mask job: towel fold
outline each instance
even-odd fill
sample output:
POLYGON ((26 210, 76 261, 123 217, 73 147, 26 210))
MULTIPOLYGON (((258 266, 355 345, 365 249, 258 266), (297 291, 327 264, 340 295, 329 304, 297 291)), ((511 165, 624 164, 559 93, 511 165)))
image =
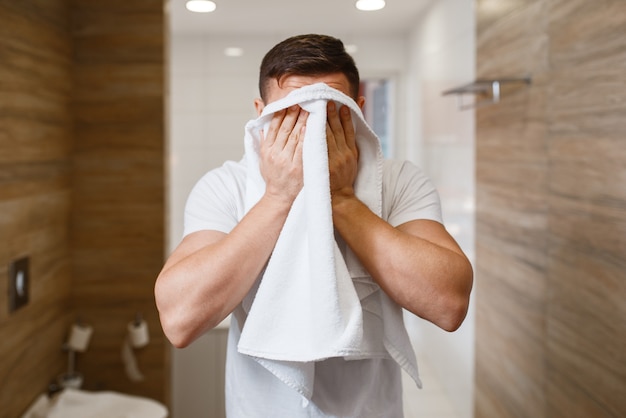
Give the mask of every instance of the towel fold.
POLYGON ((334 357, 357 359, 388 357, 396 360, 420 385, 415 357, 403 324, 401 309, 380 290, 356 257, 334 233, 330 195, 326 126, 328 101, 335 101, 338 109, 345 104, 350 110, 355 128, 359 157, 358 171, 354 186, 356 196, 376 214, 382 216, 382 176, 383 158, 379 140, 366 123, 359 107, 350 97, 322 82, 295 90, 283 98, 266 106, 260 117, 246 124, 244 144, 247 170, 245 205, 246 212, 256 204, 266 189, 259 167, 260 130, 266 128, 275 112, 297 104, 309 112, 303 147, 303 168, 304 186, 294 202, 260 281, 253 297, 244 299, 243 308, 247 313, 238 347, 240 353, 249 355, 284 382, 308 399, 312 396, 315 362, 334 357))

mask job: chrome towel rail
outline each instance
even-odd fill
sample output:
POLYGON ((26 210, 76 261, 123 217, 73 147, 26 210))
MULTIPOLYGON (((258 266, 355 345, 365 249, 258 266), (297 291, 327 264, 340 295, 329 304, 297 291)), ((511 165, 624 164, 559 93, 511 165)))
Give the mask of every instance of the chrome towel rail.
POLYGON ((519 84, 530 85, 532 81, 531 76, 515 78, 483 79, 479 79, 471 83, 458 87, 444 91, 441 95, 457 95, 458 99, 458 106, 460 110, 482 107, 488 105, 494 104, 499 102, 501 98, 501 86, 507 84, 519 84), (464 103, 463 96, 468 94, 485 97, 485 99, 468 104, 464 103))

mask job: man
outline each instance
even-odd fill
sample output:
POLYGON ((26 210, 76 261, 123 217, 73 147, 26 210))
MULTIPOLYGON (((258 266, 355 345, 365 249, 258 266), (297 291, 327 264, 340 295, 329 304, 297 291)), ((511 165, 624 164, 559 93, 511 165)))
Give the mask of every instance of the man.
MULTIPOLYGON (((260 145, 260 170, 266 185, 264 195, 248 212, 242 213, 246 174, 245 163, 228 162, 204 176, 190 194, 185 215, 185 237, 167 261, 156 282, 155 294, 164 332, 175 347, 185 347, 237 309, 253 287, 272 253, 293 202, 303 187, 302 148, 308 113, 297 105, 274 114, 260 145)), ((350 113, 346 106, 339 108, 331 100, 328 105, 327 135, 332 216, 335 229, 383 291, 399 306, 447 331, 456 331, 466 316, 472 283, 472 268, 462 251, 442 225, 438 197, 430 182, 418 168, 407 162, 385 161, 383 176, 383 218, 376 215, 355 196, 354 186, 359 155, 350 113)), ((237 352, 237 344, 243 324, 235 319, 231 326, 228 351, 226 386, 228 414, 233 417, 402 417, 401 378, 399 364, 387 359, 352 360, 330 359, 316 363, 315 390, 310 404, 303 405, 300 396, 247 356, 237 352)), ((280 100, 292 91, 308 85, 321 82, 353 98, 361 108, 365 99, 358 96, 359 75, 353 59, 346 52, 340 40, 324 35, 301 35, 284 40, 269 51, 261 64, 259 83, 261 98, 254 101, 259 116, 267 104, 280 100)))

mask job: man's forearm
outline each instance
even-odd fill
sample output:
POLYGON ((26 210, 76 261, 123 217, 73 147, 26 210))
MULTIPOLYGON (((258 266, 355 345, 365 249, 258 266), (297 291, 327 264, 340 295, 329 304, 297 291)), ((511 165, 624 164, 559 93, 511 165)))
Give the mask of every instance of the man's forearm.
POLYGON ((186 237, 182 244, 171 256, 157 280, 155 295, 164 331, 172 343, 178 347, 185 347, 203 333, 217 325, 240 303, 252 286, 266 263, 275 245, 290 208, 290 204, 264 196, 246 215, 230 234, 221 236, 201 231, 186 237))
POLYGON ((393 227, 370 211, 368 207, 353 196, 349 197, 338 196, 333 203, 333 218, 335 227, 375 280, 388 295, 402 307, 448 331, 453 331, 461 324, 467 311, 472 281, 472 269, 467 259, 451 237, 439 223, 425 220, 410 222, 397 228, 393 227))

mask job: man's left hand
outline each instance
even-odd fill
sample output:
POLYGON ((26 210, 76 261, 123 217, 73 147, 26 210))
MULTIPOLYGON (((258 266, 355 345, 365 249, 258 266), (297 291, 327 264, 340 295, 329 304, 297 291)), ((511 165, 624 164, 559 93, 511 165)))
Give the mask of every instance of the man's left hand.
POLYGON ((345 197, 349 198, 354 197, 354 190, 353 186, 356 178, 358 167, 358 156, 359 154, 356 142, 356 137, 351 119, 350 109, 346 106, 342 106, 338 111, 335 102, 329 101, 327 107, 327 119, 326 130, 329 162, 330 182, 330 190, 333 201, 338 200, 345 197))

